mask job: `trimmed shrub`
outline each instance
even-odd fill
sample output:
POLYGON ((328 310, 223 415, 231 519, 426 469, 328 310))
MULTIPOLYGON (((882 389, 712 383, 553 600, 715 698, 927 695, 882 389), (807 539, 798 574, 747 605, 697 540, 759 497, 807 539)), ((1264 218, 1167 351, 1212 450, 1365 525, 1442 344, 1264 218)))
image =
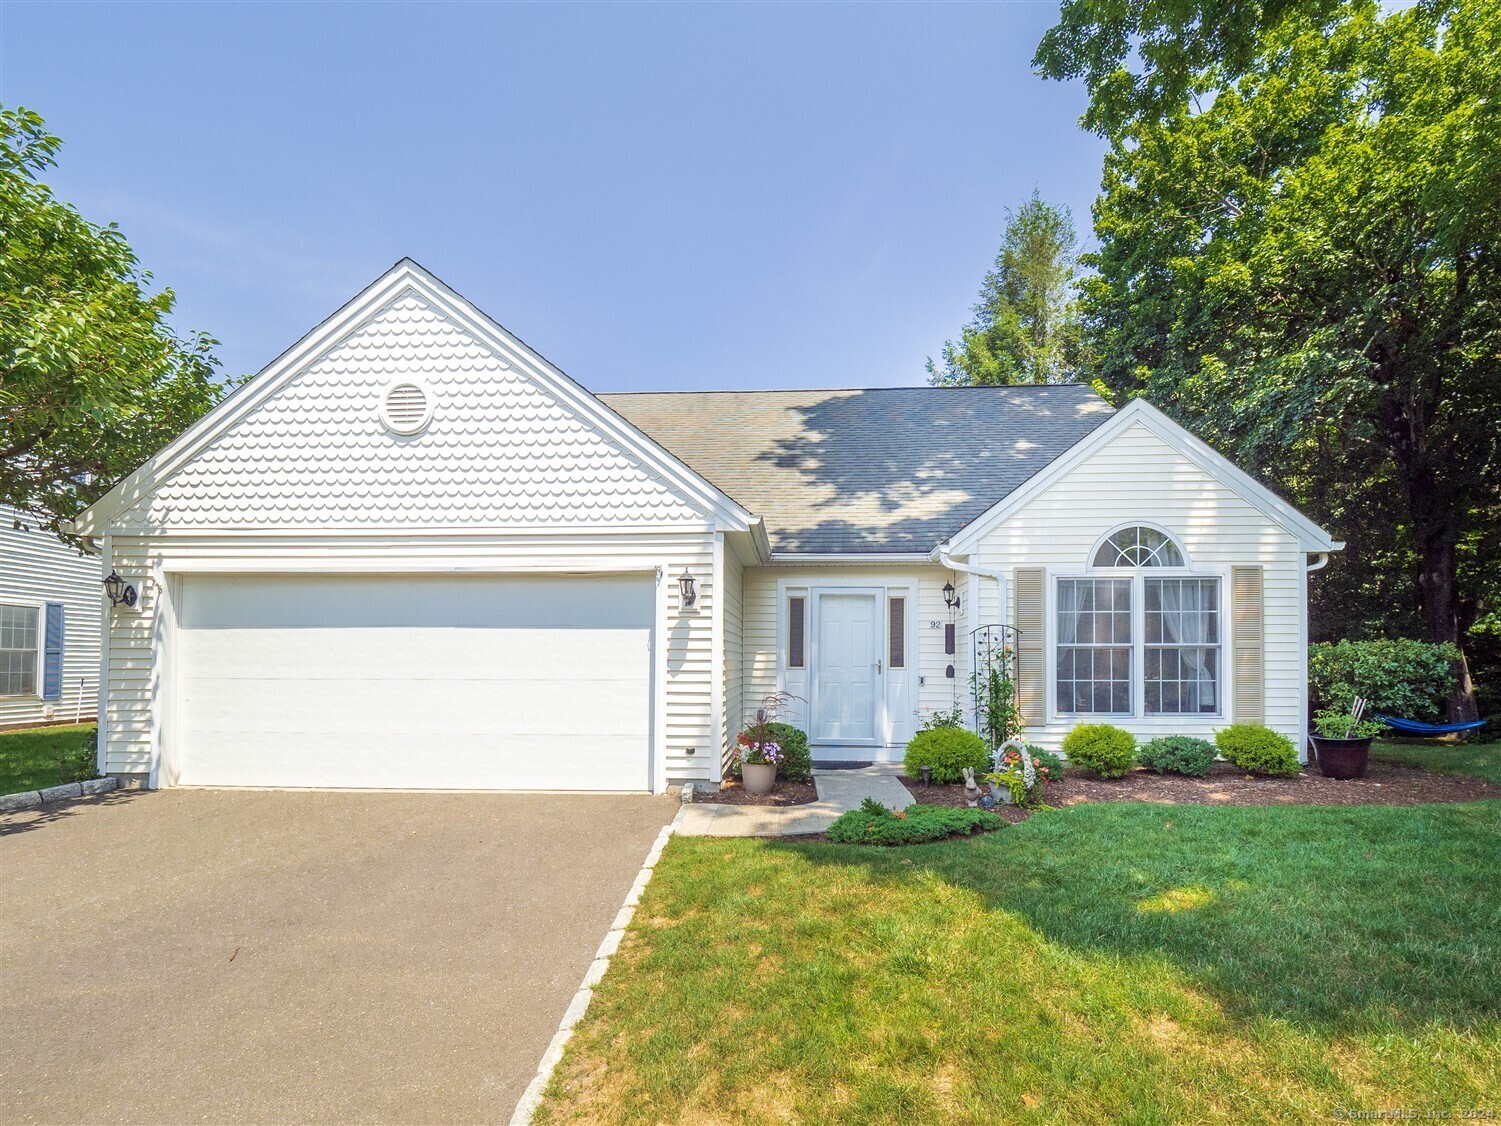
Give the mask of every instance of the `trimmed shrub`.
POLYGON ((806 733, 792 724, 774 722, 767 725, 773 736, 782 748, 783 758, 778 765, 777 776, 788 781, 805 782, 811 780, 811 754, 806 733))
POLYGON ((847 811, 835 820, 828 831, 831 841, 837 843, 891 846, 913 844, 999 829, 1007 823, 1002 818, 985 810, 918 804, 914 803, 902 811, 895 811, 871 799, 865 799, 860 808, 847 811))
POLYGON ((934 783, 947 784, 961 781, 963 768, 973 768, 977 774, 990 770, 991 754, 980 736, 964 728, 941 727, 918 732, 907 745, 903 767, 906 778, 920 779, 920 767, 925 765, 932 768, 932 779, 934 783))
POLYGON ((1095 774, 1102 779, 1120 778, 1134 766, 1136 759, 1136 740, 1129 732, 1109 724, 1079 724, 1063 738, 1061 750, 1070 763, 1095 774))
POLYGON ((1141 765, 1159 773, 1173 773, 1196 777, 1204 777, 1217 756, 1216 747, 1206 740, 1189 736, 1162 736, 1152 740, 1141 747, 1137 755, 1141 765))
POLYGON ((1367 699, 1368 711, 1426 721, 1441 719, 1447 699, 1455 684, 1455 663, 1460 653, 1455 646, 1408 639, 1383 639, 1370 641, 1346 641, 1314 644, 1309 647, 1309 686, 1314 708, 1348 712, 1354 694, 1367 699))
POLYGON ((1274 776, 1290 776, 1299 773, 1302 768, 1293 742, 1284 736, 1264 726, 1255 724, 1236 724, 1216 732, 1215 744, 1228 761, 1249 773, 1274 776))

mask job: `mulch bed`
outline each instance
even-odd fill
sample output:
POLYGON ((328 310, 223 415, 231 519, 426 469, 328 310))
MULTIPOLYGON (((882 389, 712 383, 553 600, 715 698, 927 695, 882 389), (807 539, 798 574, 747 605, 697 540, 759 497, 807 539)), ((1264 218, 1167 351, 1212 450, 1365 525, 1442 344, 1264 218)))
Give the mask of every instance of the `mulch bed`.
MULTIPOLYGON (((816 786, 811 782, 791 782, 779 779, 774 783, 772 791, 766 795, 753 795, 746 792, 739 779, 727 778, 718 792, 695 790, 693 803, 765 806, 786 806, 812 803, 817 800, 816 786)), ((964 804, 961 796, 960 805, 964 804)))
MULTIPOLYGON (((1364 779, 1338 780, 1323 777, 1313 765, 1309 772, 1289 778, 1254 777, 1227 763, 1216 763, 1204 779, 1168 774, 1163 776, 1139 767, 1120 779, 1107 781, 1072 773, 1048 788, 1044 800, 1050 806, 1061 807, 1090 802, 1145 801, 1171 804, 1250 805, 1308 804, 1323 805, 1410 805, 1501 799, 1501 785, 1462 775, 1447 775, 1373 761, 1364 779)), ((967 805, 963 784, 931 786, 904 780, 904 784, 919 803, 958 806, 967 805)), ((1010 821, 1020 821, 1030 814, 1013 806, 998 806, 995 811, 1010 821)))

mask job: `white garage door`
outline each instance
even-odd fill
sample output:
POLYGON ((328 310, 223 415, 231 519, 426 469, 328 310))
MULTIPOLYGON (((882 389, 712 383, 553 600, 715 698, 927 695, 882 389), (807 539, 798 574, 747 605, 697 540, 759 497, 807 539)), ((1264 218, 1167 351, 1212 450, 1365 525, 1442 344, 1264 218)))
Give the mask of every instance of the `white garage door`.
POLYGON ((649 790, 651 633, 655 587, 646 577, 348 576, 196 575, 183 577, 179 609, 177 741, 180 783, 187 785, 392 788, 649 790))

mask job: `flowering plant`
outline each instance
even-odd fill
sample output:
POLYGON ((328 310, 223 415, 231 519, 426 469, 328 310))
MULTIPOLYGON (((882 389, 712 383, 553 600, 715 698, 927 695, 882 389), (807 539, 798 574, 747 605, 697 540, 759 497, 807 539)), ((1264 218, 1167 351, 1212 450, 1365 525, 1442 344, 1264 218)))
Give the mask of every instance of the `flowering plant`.
POLYGON ((1008 792, 1012 801, 1018 805, 1026 805, 1038 798, 1043 787, 1054 780, 1052 767, 1034 748, 1017 740, 1011 740, 1001 746, 996 758, 995 770, 983 777, 998 795, 1003 790, 1008 792))
POLYGON ((738 737, 739 758, 742 764, 761 765, 776 765, 781 762, 783 755, 782 747, 774 740, 769 738, 759 738, 754 731, 747 731, 738 737))

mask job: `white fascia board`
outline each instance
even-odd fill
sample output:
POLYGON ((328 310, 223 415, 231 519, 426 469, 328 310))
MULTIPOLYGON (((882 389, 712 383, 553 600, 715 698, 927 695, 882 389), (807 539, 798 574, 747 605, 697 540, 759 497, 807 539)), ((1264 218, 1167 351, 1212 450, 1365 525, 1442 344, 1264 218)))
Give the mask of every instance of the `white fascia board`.
POLYGON ((804 565, 900 565, 923 564, 932 562, 932 555, 928 552, 856 553, 806 553, 772 552, 769 559, 772 564, 793 566, 804 565))
POLYGON ((1139 423, 1295 537, 1305 552, 1335 551, 1344 546, 1332 540, 1330 534, 1145 400, 1137 398, 1079 441, 1001 501, 953 535, 947 548, 952 555, 966 555, 985 534, 1031 501, 1132 425, 1139 423))
POLYGON ((94 534, 114 516, 139 501, 262 402, 271 397, 301 369, 348 334, 362 320, 410 289, 432 303, 492 349, 508 364, 530 376, 601 431, 706 508, 724 526, 734 530, 748 530, 755 518, 738 504, 465 299, 412 260, 401 260, 118 484, 73 520, 71 530, 80 535, 94 534))

